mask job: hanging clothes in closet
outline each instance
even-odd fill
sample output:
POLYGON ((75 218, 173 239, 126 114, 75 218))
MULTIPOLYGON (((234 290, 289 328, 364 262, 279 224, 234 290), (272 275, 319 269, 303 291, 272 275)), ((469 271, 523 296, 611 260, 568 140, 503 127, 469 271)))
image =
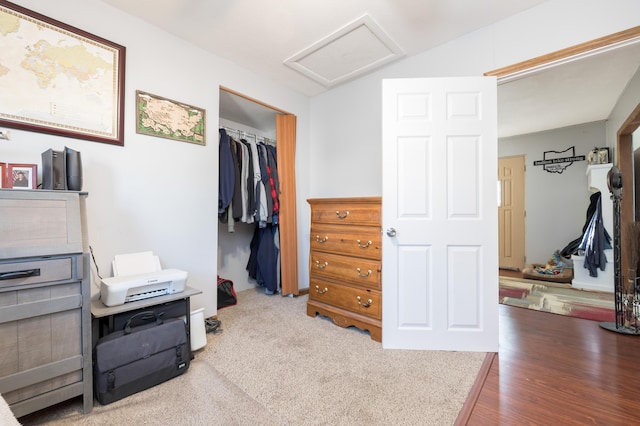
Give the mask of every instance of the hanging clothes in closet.
POLYGON ((255 224, 254 232, 250 245, 250 254, 247 266, 248 275, 264 288, 266 294, 277 294, 280 290, 280 257, 278 219, 279 207, 279 180, 277 170, 277 152, 275 146, 264 142, 269 140, 235 130, 226 128, 219 128, 219 204, 218 215, 221 222, 227 224, 228 232, 234 232, 236 222, 255 224), (237 133, 238 138, 231 137, 226 130, 237 133))

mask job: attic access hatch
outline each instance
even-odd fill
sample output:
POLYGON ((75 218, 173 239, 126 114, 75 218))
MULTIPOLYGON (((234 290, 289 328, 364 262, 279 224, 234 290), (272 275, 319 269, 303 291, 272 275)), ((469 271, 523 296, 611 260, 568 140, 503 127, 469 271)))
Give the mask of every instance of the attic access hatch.
POLYGON ((402 50, 382 29, 370 16, 364 15, 332 34, 285 60, 284 64, 326 87, 330 87, 354 78, 398 59, 405 55, 402 50))

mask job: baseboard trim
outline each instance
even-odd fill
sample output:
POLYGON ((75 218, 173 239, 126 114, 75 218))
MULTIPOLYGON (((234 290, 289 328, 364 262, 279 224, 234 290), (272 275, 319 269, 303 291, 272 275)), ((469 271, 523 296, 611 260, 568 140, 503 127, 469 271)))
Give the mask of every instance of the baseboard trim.
POLYGON ((485 358, 483 362, 473 385, 461 410, 455 422, 455 426, 462 426, 467 424, 470 418, 472 413, 483 387, 492 365, 498 354, 494 352, 491 352, 486 354, 485 358))

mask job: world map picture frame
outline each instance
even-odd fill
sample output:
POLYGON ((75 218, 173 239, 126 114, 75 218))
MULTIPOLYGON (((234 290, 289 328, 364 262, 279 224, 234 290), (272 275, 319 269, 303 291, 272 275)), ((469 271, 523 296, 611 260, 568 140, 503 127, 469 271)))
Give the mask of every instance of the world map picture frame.
POLYGON ((126 47, 4 0, 0 0, 0 20, 5 28, 0 33, 0 43, 3 53, 0 63, 0 126, 124 146, 124 100, 126 47))

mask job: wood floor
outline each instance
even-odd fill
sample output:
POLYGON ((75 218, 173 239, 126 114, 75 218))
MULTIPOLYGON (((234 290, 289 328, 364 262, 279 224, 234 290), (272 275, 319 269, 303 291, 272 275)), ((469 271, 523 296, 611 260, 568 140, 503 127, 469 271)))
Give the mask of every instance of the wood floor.
POLYGON ((508 306, 500 305, 500 338, 499 353, 494 358, 477 398, 464 408, 471 413, 464 416, 462 425, 640 425, 640 336, 622 334, 603 329, 598 322, 508 306))

